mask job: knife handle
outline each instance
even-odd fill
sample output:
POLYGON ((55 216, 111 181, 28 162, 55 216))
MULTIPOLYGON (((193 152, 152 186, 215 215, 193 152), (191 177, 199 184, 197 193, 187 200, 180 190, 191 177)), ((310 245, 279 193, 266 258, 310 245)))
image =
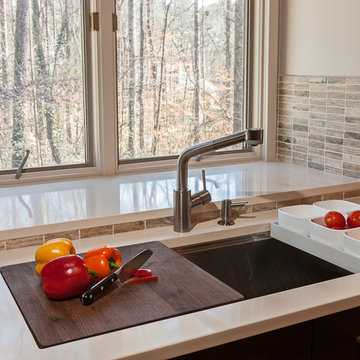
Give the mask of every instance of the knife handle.
POLYGON ((88 305, 92 304, 95 300, 97 298, 107 289, 117 280, 117 275, 116 273, 112 273, 94 285, 81 296, 81 301, 83 305, 88 305))

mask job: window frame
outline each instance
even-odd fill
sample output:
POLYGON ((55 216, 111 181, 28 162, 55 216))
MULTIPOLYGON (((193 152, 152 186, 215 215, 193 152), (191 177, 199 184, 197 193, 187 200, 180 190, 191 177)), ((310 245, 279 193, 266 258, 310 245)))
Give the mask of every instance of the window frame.
MULTIPOLYGON (((98 32, 86 30, 85 38, 88 48, 86 59, 88 71, 86 75, 87 87, 85 94, 87 100, 86 113, 88 117, 88 151, 89 161, 88 165, 58 167, 44 171, 26 169, 20 179, 14 180, 14 173, 0 175, 0 185, 17 185, 33 182, 58 181, 93 176, 109 176, 119 174, 135 172, 144 172, 172 170, 176 168, 176 159, 153 160, 146 162, 133 161, 125 164, 118 161, 117 100, 116 54, 116 35, 113 31, 112 21, 115 10, 115 0, 78 0, 85 3, 83 16, 85 25, 89 28, 89 20, 90 12, 98 12, 100 28, 98 32)), ((199 162, 192 160, 189 166, 196 167, 216 166, 256 160, 274 161, 276 153, 276 126, 278 43, 279 0, 249 0, 248 13, 248 23, 246 27, 250 29, 247 33, 248 40, 247 59, 248 63, 247 86, 248 91, 246 108, 249 127, 260 127, 264 129, 264 145, 251 148, 248 152, 234 153, 227 152, 220 155, 208 157, 199 162)))

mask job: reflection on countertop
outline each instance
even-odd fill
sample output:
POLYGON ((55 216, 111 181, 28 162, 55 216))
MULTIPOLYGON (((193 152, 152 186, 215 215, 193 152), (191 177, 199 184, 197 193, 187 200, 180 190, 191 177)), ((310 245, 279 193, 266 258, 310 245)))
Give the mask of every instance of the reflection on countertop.
MULTIPOLYGON (((80 220, 161 209, 172 208, 173 192, 176 182, 176 171, 167 172, 122 175, 31 185, 4 188, 0 189, 0 231, 4 230, 72 221, 80 220)), ((254 162, 207 168, 207 185, 214 201, 219 201, 227 198, 231 199, 297 190, 350 183, 358 180, 333 174, 326 173, 286 163, 268 162, 254 162)), ((201 174, 201 168, 189 170, 189 186, 193 193, 199 191, 202 185, 201 174)))

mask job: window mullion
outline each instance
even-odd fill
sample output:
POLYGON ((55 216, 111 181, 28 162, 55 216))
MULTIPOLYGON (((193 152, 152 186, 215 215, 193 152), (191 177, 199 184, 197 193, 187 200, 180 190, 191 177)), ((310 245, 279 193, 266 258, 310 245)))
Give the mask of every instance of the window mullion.
POLYGON ((113 31, 112 20, 114 9, 114 0, 94 0, 91 4, 91 12, 99 12, 99 18, 100 28, 98 32, 92 32, 91 36, 93 45, 92 48, 94 84, 93 90, 94 130, 94 143, 96 167, 99 173, 103 175, 112 175, 116 174, 117 168, 117 109, 116 96, 117 92, 116 83, 116 61, 115 34, 113 31))

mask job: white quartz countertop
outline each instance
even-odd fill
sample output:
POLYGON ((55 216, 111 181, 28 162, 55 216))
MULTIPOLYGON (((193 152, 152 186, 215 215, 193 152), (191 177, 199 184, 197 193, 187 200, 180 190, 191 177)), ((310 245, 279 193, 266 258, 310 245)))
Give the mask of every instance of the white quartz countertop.
MULTIPOLYGON (((176 171, 167 172, 124 175, 108 177, 86 178, 78 180, 0 188, 0 231, 18 229, 53 224, 79 221, 172 208, 173 196, 173 190, 176 185, 176 171)), ((210 167, 206 168, 207 178, 207 187, 211 194, 213 201, 246 197, 350 183, 358 180, 356 179, 340 176, 281 162, 264 162, 260 161, 233 165, 210 167)), ((192 191, 199 191, 202 187, 201 168, 189 170, 189 186, 192 191)))
MULTIPOLYGON (((44 349, 38 348, 2 277, 0 279, 0 316, 1 320, 0 331, 0 358, 8 360, 29 359, 110 359, 165 359, 261 333, 360 305, 360 273, 341 278, 227 305, 151 323, 44 349)), ((167 228, 159 228, 119 235, 114 235, 75 241, 74 244, 79 253, 85 251, 92 247, 105 244, 116 246, 158 240, 171 247, 237 236, 269 230, 269 223, 276 219, 276 211, 271 211, 252 218, 246 218, 231 227, 219 228, 215 220, 200 224, 190 233, 178 235, 167 228)), ((3 252, 0 256, 0 266, 33 260, 36 246, 3 252)))

